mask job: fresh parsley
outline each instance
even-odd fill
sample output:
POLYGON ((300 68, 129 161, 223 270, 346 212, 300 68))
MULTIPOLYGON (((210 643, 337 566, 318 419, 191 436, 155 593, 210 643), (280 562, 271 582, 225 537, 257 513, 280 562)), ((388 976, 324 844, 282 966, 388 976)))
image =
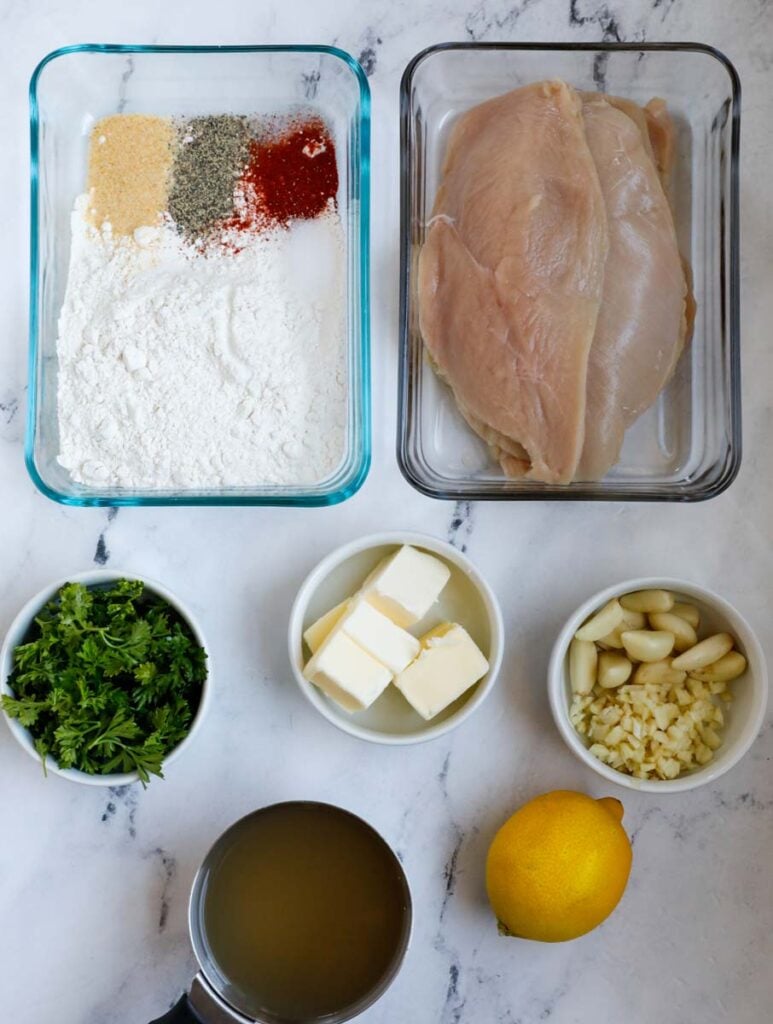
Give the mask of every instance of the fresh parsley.
POLYGON ((121 579, 106 586, 89 587, 78 583, 66 583, 38 614, 25 641, 14 650, 14 666, 7 682, 14 696, 2 695, 2 708, 30 732, 41 759, 51 756, 59 766, 97 775, 136 771, 144 785, 151 775, 162 776, 162 760, 187 735, 198 706, 207 672, 206 655, 181 617, 162 598, 148 590, 141 581, 121 579))

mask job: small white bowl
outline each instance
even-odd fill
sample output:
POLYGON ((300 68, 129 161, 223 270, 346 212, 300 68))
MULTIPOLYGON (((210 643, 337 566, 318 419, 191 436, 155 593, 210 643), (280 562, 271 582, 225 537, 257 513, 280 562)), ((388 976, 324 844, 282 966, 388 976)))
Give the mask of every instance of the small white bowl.
POLYGON ((289 653, 292 670, 301 692, 322 715, 343 731, 368 741, 394 745, 418 743, 444 735, 461 724, 480 706, 492 688, 500 668, 503 654, 503 627, 501 611, 493 591, 469 560, 450 544, 420 533, 406 532, 388 532, 370 535, 342 546, 323 559, 310 573, 300 588, 291 612, 288 634, 289 653), (394 686, 390 685, 371 707, 363 711, 349 714, 303 677, 302 670, 309 656, 304 646, 303 632, 323 614, 356 592, 368 574, 386 555, 406 543, 438 557, 448 565, 452 574, 438 601, 425 618, 410 630, 418 636, 444 621, 458 622, 468 631, 489 661, 489 671, 482 679, 429 723, 421 718, 394 686))
POLYGON ((631 579, 607 588, 588 599, 567 621, 554 645, 548 671, 548 691, 553 718, 564 740, 579 759, 608 781, 630 789, 648 792, 684 792, 715 781, 737 763, 749 750, 761 727, 767 706, 768 684, 766 664, 760 644, 750 625, 734 607, 713 591, 689 581, 664 577, 631 579), (727 631, 736 638, 739 650, 747 657, 747 671, 732 683, 734 701, 725 708, 725 725, 722 731, 722 744, 712 761, 673 780, 640 780, 608 766, 593 756, 569 719, 571 695, 568 667, 568 649, 575 632, 590 615, 611 599, 634 591, 652 588, 667 589, 696 605, 701 613, 701 633, 727 631))
MULTIPOLYGON (((190 628, 197 642, 207 653, 207 674, 203 684, 199 706, 186 736, 164 759, 162 766, 166 767, 175 760, 189 747, 200 728, 208 708, 211 690, 211 658, 199 626, 191 614, 172 593, 155 581, 131 573, 112 570, 94 570, 68 576, 49 585, 28 601, 13 620, 0 649, 0 693, 13 696, 8 680, 13 667, 13 651, 24 639, 36 615, 65 583, 76 582, 90 586, 125 579, 142 581, 149 590, 163 599, 177 612, 190 628)), ((46 759, 46 771, 75 782, 98 787, 117 787, 140 781, 137 772, 100 775, 62 768, 49 755, 46 759)), ((40 765, 41 760, 29 732, 14 719, 2 712, 13 735, 26 752, 40 765)))

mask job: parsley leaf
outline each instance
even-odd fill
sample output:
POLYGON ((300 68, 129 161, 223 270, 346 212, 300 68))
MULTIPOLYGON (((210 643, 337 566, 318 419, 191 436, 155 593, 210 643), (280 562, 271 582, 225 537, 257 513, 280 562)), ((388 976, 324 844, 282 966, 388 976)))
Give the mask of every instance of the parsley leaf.
POLYGON ((41 759, 51 756, 59 766, 96 774, 136 771, 145 786, 152 775, 162 776, 163 758, 186 736, 197 710, 207 672, 205 651, 199 646, 185 621, 163 600, 138 581, 120 580, 108 585, 91 587, 69 582, 40 611, 23 643, 14 650, 13 668, 8 680, 13 696, 3 695, 0 701, 6 713, 28 729, 41 759))

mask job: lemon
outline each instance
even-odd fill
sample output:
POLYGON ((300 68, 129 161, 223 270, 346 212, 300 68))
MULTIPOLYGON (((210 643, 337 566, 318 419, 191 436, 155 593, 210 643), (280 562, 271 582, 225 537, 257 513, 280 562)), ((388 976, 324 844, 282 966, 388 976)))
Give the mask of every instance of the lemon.
POLYGON ((489 899, 503 933, 529 939, 552 942, 576 938, 595 928, 612 912, 622 896, 629 876, 632 854, 630 842, 621 824, 623 809, 621 802, 612 798, 594 799, 578 792, 559 790, 539 796, 523 806, 500 828, 489 849, 486 870, 486 882, 489 899))

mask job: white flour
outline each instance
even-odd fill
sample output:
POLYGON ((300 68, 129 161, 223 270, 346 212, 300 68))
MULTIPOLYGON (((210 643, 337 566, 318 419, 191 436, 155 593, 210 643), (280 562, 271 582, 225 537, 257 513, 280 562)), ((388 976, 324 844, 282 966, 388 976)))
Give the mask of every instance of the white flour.
POLYGON ((344 455, 347 406, 343 237, 339 216, 331 214, 250 239, 242 252, 208 251, 206 257, 182 241, 172 226, 140 229, 133 239, 113 240, 108 230, 97 231, 84 220, 85 195, 77 200, 72 217, 73 240, 67 290, 58 326, 60 462, 79 483, 144 489, 307 484, 321 481, 336 469, 344 455))

